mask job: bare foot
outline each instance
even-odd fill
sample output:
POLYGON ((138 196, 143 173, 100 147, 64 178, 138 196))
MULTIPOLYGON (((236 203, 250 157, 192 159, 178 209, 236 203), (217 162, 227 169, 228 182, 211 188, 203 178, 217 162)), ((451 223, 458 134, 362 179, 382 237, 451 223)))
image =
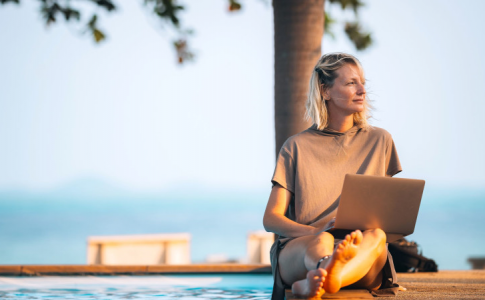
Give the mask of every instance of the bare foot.
POLYGON ((323 285, 325 281, 325 276, 327 275, 327 271, 323 269, 319 268, 319 269, 309 271, 307 274, 307 278, 293 283, 292 288, 292 292, 294 295, 306 297, 307 298, 320 299, 325 292, 323 285))
POLYGON ((344 240, 342 240, 336 248, 325 268, 328 274, 324 282, 323 287, 328 293, 335 293, 339 291, 341 287, 341 272, 346 263, 356 256, 358 249, 358 245, 362 242, 363 236, 361 230, 357 230, 346 236, 344 240))

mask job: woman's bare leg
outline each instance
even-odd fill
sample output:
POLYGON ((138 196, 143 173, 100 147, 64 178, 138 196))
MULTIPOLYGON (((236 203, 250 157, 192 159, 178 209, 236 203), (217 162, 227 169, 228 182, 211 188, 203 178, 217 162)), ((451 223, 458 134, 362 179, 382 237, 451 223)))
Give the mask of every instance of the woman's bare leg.
POLYGON ((306 278, 295 282, 292 285, 292 294, 300 296, 304 296, 307 298, 320 298, 325 292, 323 285, 325 281, 325 278, 327 274, 326 270, 321 268, 308 271, 306 278))
POLYGON ((358 230, 353 232, 344 239, 336 248, 333 255, 324 267, 327 271, 327 275, 323 287, 328 293, 335 293, 342 287, 354 284, 353 287, 357 287, 371 289, 377 289, 382 281, 381 271, 385 264, 387 258, 386 241, 385 233, 381 229, 366 230, 363 234, 358 230))
POLYGON ((355 288, 378 289, 382 280, 381 272, 387 260, 387 250, 385 244, 386 239, 385 234, 381 229, 367 230, 363 234, 359 231, 354 232, 333 251, 334 237, 325 232, 318 235, 301 237, 289 242, 281 252, 279 259, 279 268, 283 281, 292 285, 293 293, 308 296, 316 294, 317 298, 326 291, 330 293, 335 293, 342 287, 350 285, 355 288), (328 272, 323 272, 315 270, 318 260, 325 255, 333 255, 328 261, 320 266, 328 272))
POLYGON ((297 295, 312 297, 319 297, 325 292, 322 287, 325 280, 326 271, 322 269, 316 269, 317 262, 324 256, 332 254, 334 246, 334 237, 330 234, 325 232, 314 236, 306 236, 295 239, 289 242, 281 252, 279 258, 279 272, 284 282, 292 285, 292 292, 297 295))
POLYGON ((347 265, 356 257, 359 252, 361 244, 363 240, 363 236, 361 232, 357 230, 346 236, 336 247, 331 257, 324 267, 327 271, 328 275, 324 284, 324 289, 329 293, 335 293, 339 291, 342 286, 346 283, 343 279, 345 279, 347 265))
MULTIPOLYGON (((386 237, 384 232, 380 229, 376 231, 365 231, 364 235, 369 243, 373 242, 377 252, 372 255, 373 256, 377 255, 376 259, 365 276, 360 279, 356 282, 350 285, 351 287, 356 288, 365 288, 371 290, 377 290, 381 286, 383 279, 382 269, 383 269, 387 261, 387 256, 388 252, 386 244, 386 237)), ((353 268, 350 265, 349 268, 353 268)))

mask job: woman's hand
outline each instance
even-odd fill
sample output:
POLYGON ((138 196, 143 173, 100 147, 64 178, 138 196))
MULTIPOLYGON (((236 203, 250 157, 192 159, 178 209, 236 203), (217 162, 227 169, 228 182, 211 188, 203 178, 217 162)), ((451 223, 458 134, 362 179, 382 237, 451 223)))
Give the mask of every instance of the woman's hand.
POLYGON ((316 222, 311 225, 312 226, 316 227, 316 233, 314 234, 318 234, 325 231, 334 226, 336 218, 335 217, 333 218, 327 222, 322 225, 321 224, 323 220, 320 220, 316 222))

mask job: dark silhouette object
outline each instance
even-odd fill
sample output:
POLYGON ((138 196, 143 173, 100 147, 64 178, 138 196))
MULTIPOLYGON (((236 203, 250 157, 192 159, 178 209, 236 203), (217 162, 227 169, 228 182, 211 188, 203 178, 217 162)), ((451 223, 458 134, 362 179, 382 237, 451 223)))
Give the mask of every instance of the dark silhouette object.
POLYGON ((402 238, 388 245, 388 250, 392 255, 396 272, 438 272, 438 267, 434 260, 427 258, 421 254, 423 253, 418 250, 418 244, 413 241, 407 241, 406 239, 402 238))
POLYGON ((468 257, 468 262, 472 265, 472 269, 477 270, 485 270, 485 257, 470 257, 469 259, 468 257))

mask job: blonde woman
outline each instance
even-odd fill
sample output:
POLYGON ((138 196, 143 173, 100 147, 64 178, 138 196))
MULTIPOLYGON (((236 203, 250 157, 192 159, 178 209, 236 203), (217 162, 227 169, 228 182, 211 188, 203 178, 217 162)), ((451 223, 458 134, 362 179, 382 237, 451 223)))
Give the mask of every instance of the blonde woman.
POLYGON ((334 221, 345 174, 361 174, 385 176, 393 176, 402 170, 391 135, 385 130, 370 126, 367 122, 370 107, 366 95, 364 73, 360 62, 353 56, 342 53, 331 53, 321 57, 314 69, 311 77, 309 94, 306 105, 307 115, 313 122, 312 127, 288 139, 281 148, 272 180, 273 186, 264 216, 263 224, 267 231, 276 233, 278 237, 271 250, 271 259, 275 283, 272 300, 284 298, 284 287, 291 287, 294 294, 309 297, 319 297, 324 293, 335 293, 343 287, 364 288, 379 293, 385 291, 396 293, 395 274, 391 258, 387 251, 385 234, 380 228, 363 232, 357 230, 346 236, 344 240, 336 241, 332 235, 323 231, 334 221))

